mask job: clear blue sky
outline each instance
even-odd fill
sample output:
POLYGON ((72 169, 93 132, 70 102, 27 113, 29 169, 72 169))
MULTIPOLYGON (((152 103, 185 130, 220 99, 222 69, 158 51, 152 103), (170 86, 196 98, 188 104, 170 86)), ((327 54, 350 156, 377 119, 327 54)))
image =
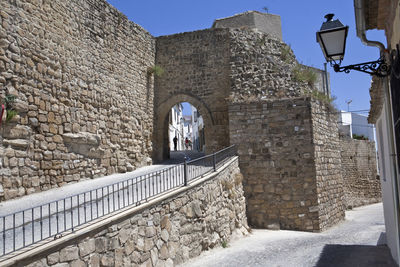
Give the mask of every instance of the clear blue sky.
MULTIPOLYGON (((107 1, 118 9, 134 22, 140 25, 154 36, 166 35, 209 28, 215 19, 229 16, 250 10, 263 11, 263 7, 268 7, 269 13, 281 15, 283 39, 286 43, 290 44, 299 62, 304 64, 322 69, 325 61, 316 39, 315 34, 319 29, 326 13, 334 13, 343 24, 350 27, 347 40, 346 53, 343 65, 353 64, 376 60, 380 56, 377 48, 364 46, 356 35, 353 1, 349 0, 324 1, 318 0, 211 0, 193 1, 187 0, 172 0, 168 1, 162 0, 144 1, 122 0, 109 0, 107 1)), ((346 100, 351 99, 350 110, 360 110, 369 109, 369 90, 371 78, 368 74, 358 73, 353 71, 349 74, 337 73, 328 65, 331 79, 332 94, 337 97, 336 106, 340 109, 347 110, 346 100)), ((384 34, 380 31, 367 32, 368 39, 378 40, 386 44, 384 34)))

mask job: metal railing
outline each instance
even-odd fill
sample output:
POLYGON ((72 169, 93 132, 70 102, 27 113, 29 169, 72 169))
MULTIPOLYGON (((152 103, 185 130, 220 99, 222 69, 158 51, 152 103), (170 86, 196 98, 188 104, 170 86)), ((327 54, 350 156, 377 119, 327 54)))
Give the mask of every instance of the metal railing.
POLYGON ((127 207, 137 206, 146 202, 151 198, 178 187, 185 186, 190 182, 216 170, 236 154, 236 146, 231 146, 215 153, 193 160, 155 171, 120 182, 105 186, 44 204, 0 217, 0 257, 11 253, 49 238, 58 238, 68 232, 72 232, 78 227, 127 207))

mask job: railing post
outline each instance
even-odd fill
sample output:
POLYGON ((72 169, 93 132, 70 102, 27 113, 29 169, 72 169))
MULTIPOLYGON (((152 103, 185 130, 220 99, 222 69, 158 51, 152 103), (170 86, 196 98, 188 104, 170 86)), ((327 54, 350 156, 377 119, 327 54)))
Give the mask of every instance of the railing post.
POLYGON ((213 153, 213 167, 215 173, 216 170, 216 153, 213 153))
POLYGON ((186 157, 185 156, 184 163, 184 186, 187 186, 188 176, 187 161, 186 157))

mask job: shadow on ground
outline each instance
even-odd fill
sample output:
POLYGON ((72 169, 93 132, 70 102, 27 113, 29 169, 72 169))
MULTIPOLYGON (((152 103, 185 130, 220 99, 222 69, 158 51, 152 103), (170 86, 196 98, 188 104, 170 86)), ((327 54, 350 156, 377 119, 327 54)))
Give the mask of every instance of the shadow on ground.
POLYGON ((378 267, 397 267, 397 265, 392 258, 388 246, 354 245, 325 245, 318 261, 315 267, 378 267))

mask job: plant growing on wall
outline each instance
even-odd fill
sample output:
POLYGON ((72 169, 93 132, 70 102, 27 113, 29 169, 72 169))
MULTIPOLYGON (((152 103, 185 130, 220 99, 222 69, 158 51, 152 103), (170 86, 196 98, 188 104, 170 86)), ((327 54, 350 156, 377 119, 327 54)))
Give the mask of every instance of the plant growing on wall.
POLYGON ((290 45, 282 45, 280 48, 281 55, 280 56, 281 60, 287 63, 290 63, 291 60, 294 60, 293 55, 293 53, 290 45))
POLYGON ((369 140, 369 138, 364 136, 365 135, 361 135, 353 134, 352 137, 353 139, 362 140, 369 140))
POLYGON ((306 92, 306 95, 310 96, 315 99, 327 105, 329 108, 334 109, 335 109, 333 102, 336 100, 336 97, 334 96, 331 97, 317 90, 311 90, 306 92))
POLYGON ((2 114, 2 119, 4 118, 6 121, 7 122, 11 121, 18 113, 14 108, 13 104, 15 103, 16 96, 8 94, 7 94, 3 100, 5 109, 2 114))
POLYGON ((165 71, 164 70, 161 66, 157 65, 152 66, 154 67, 149 67, 147 71, 148 75, 153 75, 154 73, 154 76, 159 77, 163 75, 165 71))
POLYGON ((11 121, 18 113, 17 111, 13 110, 7 110, 6 121, 7 122, 11 121))
POLYGON ((299 82, 304 82, 308 84, 309 86, 313 87, 315 82, 317 78, 316 73, 309 68, 303 66, 299 64, 298 64, 293 68, 292 73, 292 80, 299 82))

